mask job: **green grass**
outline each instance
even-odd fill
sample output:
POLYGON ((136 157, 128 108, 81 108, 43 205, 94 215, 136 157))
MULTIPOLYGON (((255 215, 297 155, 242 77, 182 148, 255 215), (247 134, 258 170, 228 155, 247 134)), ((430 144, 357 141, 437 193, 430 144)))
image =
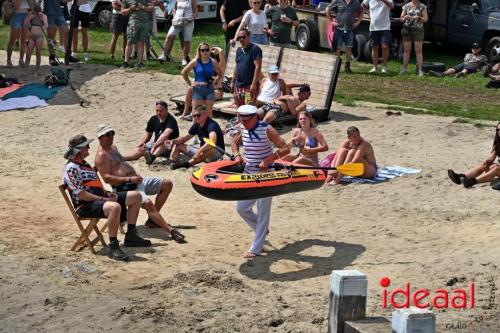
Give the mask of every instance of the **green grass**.
MULTIPOLYGON (((372 65, 362 62, 355 62, 351 65, 355 73, 350 75, 340 73, 334 100, 348 106, 355 106, 357 101, 363 101, 388 104, 392 110, 402 106, 401 111, 408 113, 421 113, 456 117, 462 119, 487 120, 498 120, 500 116, 500 99, 496 90, 484 88, 489 79, 483 78, 479 72, 460 79, 452 77, 441 78, 435 77, 419 77, 414 74, 415 68, 414 59, 410 65, 408 75, 398 75, 402 65, 399 61, 391 60, 388 65, 389 73, 383 76, 379 74, 373 75, 367 74, 372 65)), ((99 28, 90 28, 90 43, 91 63, 120 66, 121 60, 121 39, 118 43, 115 61, 109 59, 109 46, 111 35, 107 29, 99 28)), ((196 23, 191 50, 191 59, 195 54, 194 50, 200 42, 205 41, 212 45, 224 46, 224 37, 220 25, 215 23, 196 23)), ((424 44, 424 61, 443 62, 449 67, 463 61, 463 50, 446 50, 424 44)), ((177 62, 169 63, 148 62, 145 70, 178 75, 182 68, 180 64, 181 54, 178 38, 171 53, 177 62)), ((0 45, 6 45, 8 38, 8 27, 1 25, 0 30, 0 45)), ((159 32, 158 37, 162 44, 165 37, 165 32, 159 32)), ((154 49, 160 52, 158 45, 153 42, 154 49)), ((159 31, 164 28, 159 24, 159 31)))

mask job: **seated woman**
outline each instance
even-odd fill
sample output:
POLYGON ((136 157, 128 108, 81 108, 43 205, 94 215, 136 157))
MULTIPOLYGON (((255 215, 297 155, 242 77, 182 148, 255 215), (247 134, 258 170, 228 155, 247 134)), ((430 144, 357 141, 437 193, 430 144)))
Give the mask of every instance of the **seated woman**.
POLYGON ((496 131, 492 149, 489 157, 480 164, 479 164, 464 174, 460 173, 458 174, 449 168, 448 173, 450 180, 456 184, 463 184, 464 187, 469 188, 479 183, 490 182, 494 180, 495 178, 500 177, 500 165, 498 162, 494 164, 494 159, 498 157, 500 162, 500 121, 496 127, 496 131))
POLYGON ((305 111, 303 111, 298 114, 298 123, 297 128, 293 129, 292 133, 293 137, 292 141, 292 145, 300 148, 300 151, 298 155, 294 154, 289 154, 282 158, 284 160, 299 164, 303 164, 313 166, 319 166, 318 152, 328 151, 328 144, 319 130, 314 126, 314 122, 311 114, 305 111))
MULTIPOLYGON (((219 65, 222 73, 226 72, 225 71, 226 65, 226 61, 223 49, 214 45, 210 50, 210 58, 216 61, 219 65)), ((193 87, 189 87, 186 93, 183 114, 182 112, 181 119, 189 121, 192 121, 192 115, 191 117, 192 107, 192 101, 193 87)), ((223 97, 222 80, 218 81, 220 82, 215 83, 214 87, 215 95, 215 101, 220 101, 223 97)))
MULTIPOLYGON (((374 151, 372 145, 360 136, 360 132, 358 128, 351 125, 347 130, 347 138, 340 146, 337 151, 334 159, 332 162, 331 167, 337 167, 337 166, 349 163, 364 163, 364 174, 360 177, 367 178, 374 178, 377 172, 377 166, 374 151)), ((339 184, 343 176, 343 175, 336 171, 329 171, 325 183, 329 185, 334 185, 339 184)))

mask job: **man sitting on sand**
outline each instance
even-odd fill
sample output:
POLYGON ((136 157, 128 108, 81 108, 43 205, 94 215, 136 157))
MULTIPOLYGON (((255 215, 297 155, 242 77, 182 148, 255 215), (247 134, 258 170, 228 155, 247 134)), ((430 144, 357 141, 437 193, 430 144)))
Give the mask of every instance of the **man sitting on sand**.
POLYGON ((195 122, 189 130, 188 134, 171 141, 174 145, 171 156, 171 160, 176 162, 171 165, 173 170, 180 168, 188 168, 204 161, 207 162, 212 162, 221 158, 223 154, 211 146, 205 143, 203 139, 206 138, 211 140, 224 151, 224 140, 222 131, 219 125, 209 115, 206 106, 202 105, 198 105, 193 112, 192 116, 195 122), (196 134, 200 142, 200 147, 199 149, 191 145, 187 145, 186 142, 193 138, 196 134), (190 158, 188 161, 182 162, 178 161, 181 153, 190 158))
POLYGON ((307 106, 306 102, 311 94, 310 86, 307 84, 301 84, 297 96, 289 95, 285 95, 277 98, 271 103, 264 105, 260 111, 259 110, 259 115, 265 123, 271 124, 275 120, 283 115, 288 113, 296 116, 300 111, 305 111, 307 106))
POLYGON ((107 218, 110 243, 110 252, 109 254, 112 259, 125 261, 129 259, 128 255, 121 250, 117 237, 118 228, 120 220, 127 221, 127 230, 124 243, 125 246, 150 246, 151 242, 138 236, 135 226, 141 203, 141 198, 139 193, 135 191, 112 193, 105 191, 95 169, 88 164, 84 159, 89 156, 89 145, 94 139, 87 139, 84 135, 80 134, 70 138, 68 148, 63 157, 69 160, 64 168, 63 177, 63 182, 69 190, 72 203, 78 216, 83 218, 87 217, 92 218, 107 218))
MULTIPOLYGON (((374 151, 371 144, 361 137, 359 129, 356 127, 352 126, 347 129, 347 138, 340 146, 337 151, 334 159, 331 164, 331 167, 337 167, 337 166, 349 163, 364 163, 364 174, 360 177, 367 178, 374 178, 377 172, 377 166, 374 151)), ((325 183, 329 185, 334 185, 339 184, 343 176, 343 175, 336 171, 329 171, 325 183)))
POLYGON ((166 201, 172 189, 173 185, 170 180, 157 177, 141 177, 127 161, 133 160, 133 155, 129 156, 124 156, 118 151, 117 147, 113 145, 115 130, 107 125, 99 125, 97 131, 97 135, 100 145, 95 157, 95 165, 105 182, 111 185, 116 192, 125 191, 136 190, 141 194, 142 206, 147 212, 149 217, 146 222, 146 226, 151 227, 160 227, 170 234, 175 241, 180 242, 184 242, 184 236, 179 232, 167 223, 160 213, 160 210, 166 201), (155 205, 147 195, 156 195, 155 205))
POLYGON ((138 146, 138 153, 140 154, 142 149, 144 149, 144 157, 148 165, 152 164, 157 157, 162 157, 169 158, 171 151, 171 140, 179 137, 179 128, 176 120, 168 111, 168 104, 164 101, 158 101, 156 104, 156 115, 150 118, 146 126, 146 132, 138 146), (153 135, 154 133, 154 139, 153 143, 149 143, 153 135))

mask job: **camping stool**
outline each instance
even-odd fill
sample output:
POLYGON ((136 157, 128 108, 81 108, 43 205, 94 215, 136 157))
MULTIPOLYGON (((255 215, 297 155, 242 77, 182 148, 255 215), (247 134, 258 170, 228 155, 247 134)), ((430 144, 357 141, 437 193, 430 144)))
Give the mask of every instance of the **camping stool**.
MULTIPOLYGON (((68 190, 66 185, 62 184, 63 185, 59 185, 59 189, 79 229, 80 229, 81 235, 71 248, 72 251, 76 251, 80 247, 89 246, 90 251, 95 254, 96 252, 94 246, 99 240, 103 246, 107 246, 102 233, 106 230, 108 226, 107 220, 101 231, 97 226, 100 218, 86 218, 78 216, 68 195, 67 190, 68 190), (91 241, 89 237, 93 230, 94 230, 96 234, 96 238, 91 241), (89 220, 88 226, 84 227, 81 221, 87 221, 85 220, 89 220)), ((119 232, 123 234, 124 232, 120 223, 119 226, 119 232)))

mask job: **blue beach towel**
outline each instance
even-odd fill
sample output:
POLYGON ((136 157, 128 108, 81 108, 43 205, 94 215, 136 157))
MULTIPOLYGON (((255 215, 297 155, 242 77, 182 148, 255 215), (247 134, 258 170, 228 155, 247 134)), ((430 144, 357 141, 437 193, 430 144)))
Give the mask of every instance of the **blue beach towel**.
POLYGON ((397 166, 386 166, 388 167, 379 168, 375 177, 370 179, 355 177, 345 176, 341 179, 342 183, 377 183, 381 182, 407 174, 414 174, 422 172, 420 169, 416 169, 408 168, 397 166))
POLYGON ((47 100, 55 96, 59 89, 59 87, 46 87, 45 85, 37 83, 31 83, 21 87, 10 93, 2 97, 3 100, 16 97, 36 96, 37 97, 44 100, 47 100))

